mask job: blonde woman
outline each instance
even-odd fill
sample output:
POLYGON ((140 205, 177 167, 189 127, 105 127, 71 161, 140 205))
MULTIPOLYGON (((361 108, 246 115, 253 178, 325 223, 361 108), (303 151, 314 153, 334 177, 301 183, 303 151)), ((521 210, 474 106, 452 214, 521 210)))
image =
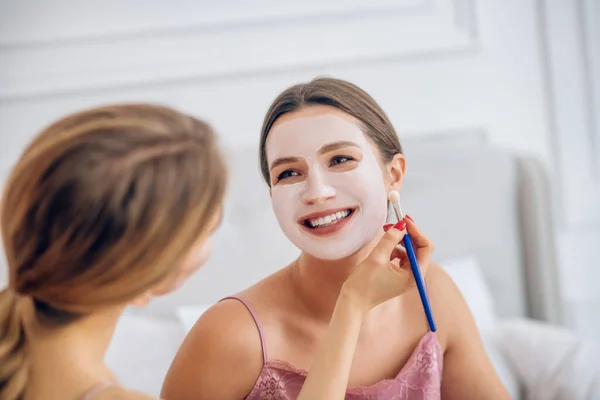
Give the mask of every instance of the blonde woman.
MULTIPOLYGON (((1 211, 2 237, 8 265, 9 285, 0 292, 0 400, 147 399, 144 394, 132 392, 121 386, 103 360, 120 314, 130 304, 143 305, 153 297, 172 291, 201 266, 210 254, 212 234, 219 224, 226 183, 226 170, 211 128, 201 121, 166 107, 138 104, 99 107, 70 115, 49 126, 31 142, 18 161, 5 187, 1 211)), ((403 235, 399 230, 391 229, 372 258, 367 260, 350 282, 348 294, 356 307, 349 310, 367 309, 400 292, 394 282, 400 275, 388 269, 386 261, 403 235)), ((306 385, 301 394, 307 399, 316 399, 330 383, 316 381, 306 385)), ((327 349, 320 368, 327 371, 338 353, 330 355, 327 349)), ((332 331, 335 340, 344 322, 347 310, 341 310, 339 320, 332 331)), ((352 354, 353 346, 341 349, 352 354)))

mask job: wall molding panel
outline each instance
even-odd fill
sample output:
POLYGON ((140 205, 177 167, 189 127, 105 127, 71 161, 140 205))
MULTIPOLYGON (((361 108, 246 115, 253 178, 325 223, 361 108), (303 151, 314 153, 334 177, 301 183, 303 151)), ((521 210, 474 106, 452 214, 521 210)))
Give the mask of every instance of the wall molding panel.
POLYGON ((11 29, 27 6, 13 5, 12 14, 0 16, 0 26, 13 33, 0 39, 0 102, 97 90, 166 83, 173 81, 227 78, 322 66, 437 55, 476 49, 478 42, 474 0, 378 0, 367 3, 361 0, 321 2, 314 0, 290 4, 266 0, 253 2, 251 7, 243 1, 230 0, 212 4, 204 2, 188 2, 178 8, 170 1, 153 2, 147 15, 133 15, 134 5, 124 6, 123 16, 103 24, 103 10, 107 9, 106 2, 93 1, 86 5, 61 0, 40 7, 65 7, 64 20, 41 22, 37 30, 11 29), (161 15, 157 7, 163 7, 168 18, 156 19, 161 15), (225 12, 235 6, 235 13, 225 12))

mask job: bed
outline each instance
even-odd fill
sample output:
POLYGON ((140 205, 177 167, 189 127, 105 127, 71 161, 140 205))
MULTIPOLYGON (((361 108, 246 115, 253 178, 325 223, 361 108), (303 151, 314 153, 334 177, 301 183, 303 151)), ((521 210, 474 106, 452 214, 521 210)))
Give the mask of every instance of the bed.
MULTIPOLYGON (((436 244, 435 260, 452 275, 470 305, 483 336, 490 356, 513 398, 564 398, 560 397, 543 397, 544 379, 559 372, 574 346, 582 347, 581 341, 561 326, 563 322, 553 229, 553 204, 548 177, 539 161, 527 155, 519 155, 488 143, 483 134, 471 134, 430 136, 408 139, 403 143, 408 165, 402 195, 403 209, 413 217, 436 244), (552 359, 523 367, 518 358, 529 353, 531 359, 544 350, 533 346, 530 339, 549 336, 566 350, 552 359), (540 364, 557 364, 545 375, 540 375, 540 364)), ((121 320, 106 360, 127 385, 157 395, 165 372, 181 340, 203 310, 221 298, 252 284, 289 262, 297 255, 297 251, 281 233, 270 208, 267 188, 260 176, 256 148, 227 147, 231 178, 223 225, 214 239, 213 256, 206 266, 178 292, 157 300, 145 310, 130 310, 121 320)), ((587 368, 589 375, 582 393, 564 392, 571 400, 600 389, 600 370, 587 368)), ((583 346, 586 353, 595 354, 596 349, 583 346)), ((562 372, 566 377, 579 371, 562 372)), ((595 363, 584 358, 582 362, 595 363)))

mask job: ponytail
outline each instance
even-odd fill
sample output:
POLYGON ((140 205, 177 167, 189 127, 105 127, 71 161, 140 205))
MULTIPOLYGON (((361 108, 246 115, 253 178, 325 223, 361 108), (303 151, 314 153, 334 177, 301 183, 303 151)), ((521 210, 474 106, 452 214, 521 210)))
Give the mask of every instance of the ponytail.
POLYGON ((23 398, 27 379, 26 350, 26 342, 25 333, 22 320, 19 297, 12 289, 6 288, 0 292, 0 400, 19 400, 23 398))

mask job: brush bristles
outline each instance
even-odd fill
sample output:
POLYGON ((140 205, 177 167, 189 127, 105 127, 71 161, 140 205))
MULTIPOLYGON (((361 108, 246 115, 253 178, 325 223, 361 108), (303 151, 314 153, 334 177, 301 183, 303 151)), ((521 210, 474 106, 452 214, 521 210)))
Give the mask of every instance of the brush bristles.
POLYGON ((389 193, 388 198, 395 212, 396 216, 398 220, 402 220, 404 217, 403 213, 400 206, 400 196, 398 192, 392 189, 389 193))
POLYGON ((400 201, 400 196, 397 190, 391 190, 389 193, 388 197, 391 203, 399 203, 400 201))

